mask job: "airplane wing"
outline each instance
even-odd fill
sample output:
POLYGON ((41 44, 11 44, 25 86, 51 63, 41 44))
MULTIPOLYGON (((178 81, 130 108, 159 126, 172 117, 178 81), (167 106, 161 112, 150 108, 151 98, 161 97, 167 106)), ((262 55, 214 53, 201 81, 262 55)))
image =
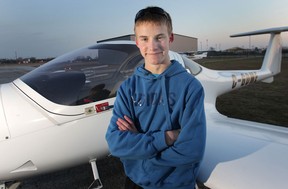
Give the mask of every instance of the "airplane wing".
POLYGON ((201 166, 198 181, 207 187, 212 189, 229 188, 237 189, 250 188, 257 189, 282 188, 286 186, 288 170, 288 128, 275 126, 255 122, 229 118, 219 113, 215 107, 215 103, 217 96, 248 85, 259 81, 272 83, 274 75, 278 74, 281 70, 282 47, 280 33, 288 30, 288 27, 281 27, 233 35, 235 37, 270 33, 270 41, 261 68, 257 70, 238 70, 220 71, 203 69, 203 74, 199 74, 198 78, 202 83, 205 89, 206 97, 205 102, 207 121, 207 142, 205 154, 203 162, 201 166))

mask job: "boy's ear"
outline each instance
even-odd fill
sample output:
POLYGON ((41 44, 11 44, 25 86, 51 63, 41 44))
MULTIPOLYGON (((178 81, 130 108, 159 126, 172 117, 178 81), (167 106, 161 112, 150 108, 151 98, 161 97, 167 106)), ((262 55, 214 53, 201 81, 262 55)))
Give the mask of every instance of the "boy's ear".
POLYGON ((169 41, 171 44, 174 40, 174 34, 172 32, 169 38, 169 41))
POLYGON ((134 40, 136 44, 137 47, 138 45, 138 41, 136 37, 136 35, 134 40))

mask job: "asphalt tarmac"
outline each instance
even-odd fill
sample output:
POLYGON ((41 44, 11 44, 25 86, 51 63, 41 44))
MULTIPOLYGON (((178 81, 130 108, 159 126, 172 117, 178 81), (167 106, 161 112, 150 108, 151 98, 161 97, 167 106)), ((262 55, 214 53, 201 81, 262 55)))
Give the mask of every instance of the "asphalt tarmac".
MULTIPOLYGON (((17 189, 87 189, 93 181, 93 176, 92 169, 88 161, 87 164, 77 166, 72 168, 34 177, 25 179, 18 181, 21 183, 17 189)), ((124 178, 124 174, 121 162, 116 158, 111 156, 104 159, 97 161, 97 165, 100 178, 103 185, 103 189, 119 189, 123 188, 124 178)), ((0 65, 0 84, 11 82, 19 77, 32 70, 39 65, 0 65)))

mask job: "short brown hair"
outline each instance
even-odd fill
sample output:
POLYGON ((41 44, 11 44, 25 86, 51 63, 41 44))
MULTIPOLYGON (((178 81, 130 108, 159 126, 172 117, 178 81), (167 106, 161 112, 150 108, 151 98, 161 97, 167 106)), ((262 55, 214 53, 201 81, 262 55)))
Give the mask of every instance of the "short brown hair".
POLYGON ((170 16, 166 11, 159 7, 151 6, 148 7, 143 9, 139 10, 135 17, 135 24, 134 29, 135 31, 135 26, 139 24, 139 23, 148 22, 152 22, 161 24, 164 23, 167 25, 168 31, 171 35, 173 29, 172 26, 172 20, 170 16))

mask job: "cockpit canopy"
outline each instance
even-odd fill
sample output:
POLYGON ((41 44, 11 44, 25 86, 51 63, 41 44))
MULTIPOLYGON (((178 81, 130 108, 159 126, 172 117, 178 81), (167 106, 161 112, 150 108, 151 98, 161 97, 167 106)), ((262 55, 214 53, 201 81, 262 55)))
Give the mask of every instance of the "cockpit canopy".
MULTIPOLYGON (((41 95, 51 101, 58 104, 74 106, 102 100, 116 96, 116 92, 122 82, 133 74, 135 68, 144 63, 144 61, 137 47, 134 43, 100 43, 95 45, 77 50, 59 57, 43 65, 23 76, 20 79, 41 95)), ((191 65, 193 62, 187 59, 183 59, 185 65, 190 64, 186 68, 190 70, 194 75, 199 73, 201 69, 199 66, 191 65)))

